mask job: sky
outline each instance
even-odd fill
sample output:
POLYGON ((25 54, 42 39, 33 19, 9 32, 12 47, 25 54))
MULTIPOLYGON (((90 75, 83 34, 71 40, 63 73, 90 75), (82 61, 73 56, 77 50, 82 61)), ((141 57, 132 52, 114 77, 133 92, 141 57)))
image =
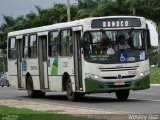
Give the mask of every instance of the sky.
MULTIPOLYGON (((49 8, 53 6, 55 2, 56 3, 67 3, 67 0, 0 0, 0 24, 4 23, 3 22, 3 15, 15 17, 23 15, 25 16, 26 14, 32 12, 30 11, 34 11, 35 13, 36 9, 35 6, 37 5, 41 7, 42 8, 49 8)), ((72 4, 73 3, 76 3, 77 0, 70 0, 72 4)))
MULTIPOLYGON (((25 16, 28 13, 32 11, 35 12, 36 10, 35 6, 37 5, 41 7, 42 8, 48 8, 52 7, 55 3, 67 3, 67 0, 0 0, 0 26, 3 22, 3 15, 15 17, 23 15, 25 16)), ((155 46, 158 46, 158 36, 156 30, 155 24, 154 23, 149 21, 148 23, 149 25, 151 36, 151 44, 155 46)), ((77 3, 77 0, 70 0, 71 2, 71 4, 77 3)))

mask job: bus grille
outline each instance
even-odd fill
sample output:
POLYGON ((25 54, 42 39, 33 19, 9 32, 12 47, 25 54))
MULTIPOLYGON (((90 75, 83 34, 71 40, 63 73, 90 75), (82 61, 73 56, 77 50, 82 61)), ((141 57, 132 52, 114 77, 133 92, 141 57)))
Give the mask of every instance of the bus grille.
MULTIPOLYGON (((128 76, 121 76, 121 79, 130 78, 132 78, 136 76, 137 75, 130 75, 128 76)), ((104 79, 120 79, 116 76, 111 76, 113 77, 101 77, 104 79)))
POLYGON ((103 72, 118 71, 123 71, 134 70, 138 70, 136 69, 140 66, 133 66, 129 67, 122 67, 108 68, 99 68, 100 71, 103 72))

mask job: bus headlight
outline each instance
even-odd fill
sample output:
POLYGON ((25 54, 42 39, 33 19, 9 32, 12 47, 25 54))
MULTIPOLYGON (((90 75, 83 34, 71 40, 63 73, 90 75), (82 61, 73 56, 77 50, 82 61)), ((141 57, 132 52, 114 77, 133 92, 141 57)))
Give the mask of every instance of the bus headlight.
POLYGON ((145 77, 143 76, 149 75, 149 71, 143 71, 145 72, 140 72, 139 75, 141 77, 145 77))
POLYGON ((101 77, 98 75, 87 73, 85 73, 85 77, 88 78, 95 80, 99 80, 101 77))

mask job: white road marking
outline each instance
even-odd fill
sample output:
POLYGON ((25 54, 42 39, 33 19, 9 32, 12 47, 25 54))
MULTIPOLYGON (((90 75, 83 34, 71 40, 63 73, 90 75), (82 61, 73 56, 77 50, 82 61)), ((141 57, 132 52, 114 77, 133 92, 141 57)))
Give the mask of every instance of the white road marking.
POLYGON ((156 102, 160 102, 160 100, 156 100, 148 99, 143 99, 133 98, 131 97, 127 100, 138 100, 149 101, 156 102))
POLYGON ((159 94, 158 93, 148 92, 142 92, 138 91, 135 93, 135 92, 131 94, 137 94, 138 92, 138 94, 149 95, 154 95, 159 96, 159 94))

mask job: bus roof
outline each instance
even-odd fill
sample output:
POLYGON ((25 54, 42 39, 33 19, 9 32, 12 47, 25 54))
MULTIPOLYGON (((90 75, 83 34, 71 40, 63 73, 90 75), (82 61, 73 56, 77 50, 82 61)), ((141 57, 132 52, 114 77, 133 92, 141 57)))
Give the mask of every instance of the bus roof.
POLYGON ((115 18, 123 18, 121 19, 126 18, 138 18, 142 20, 146 20, 145 19, 144 17, 134 16, 105 16, 103 17, 92 17, 86 18, 79 20, 77 20, 69 22, 62 23, 58 23, 51 25, 44 26, 33 28, 16 31, 10 32, 8 34, 9 37, 13 36, 24 35, 26 35, 32 33, 36 33, 40 32, 49 31, 57 29, 66 28, 77 26, 84 25, 88 22, 89 22, 95 19, 115 18))

